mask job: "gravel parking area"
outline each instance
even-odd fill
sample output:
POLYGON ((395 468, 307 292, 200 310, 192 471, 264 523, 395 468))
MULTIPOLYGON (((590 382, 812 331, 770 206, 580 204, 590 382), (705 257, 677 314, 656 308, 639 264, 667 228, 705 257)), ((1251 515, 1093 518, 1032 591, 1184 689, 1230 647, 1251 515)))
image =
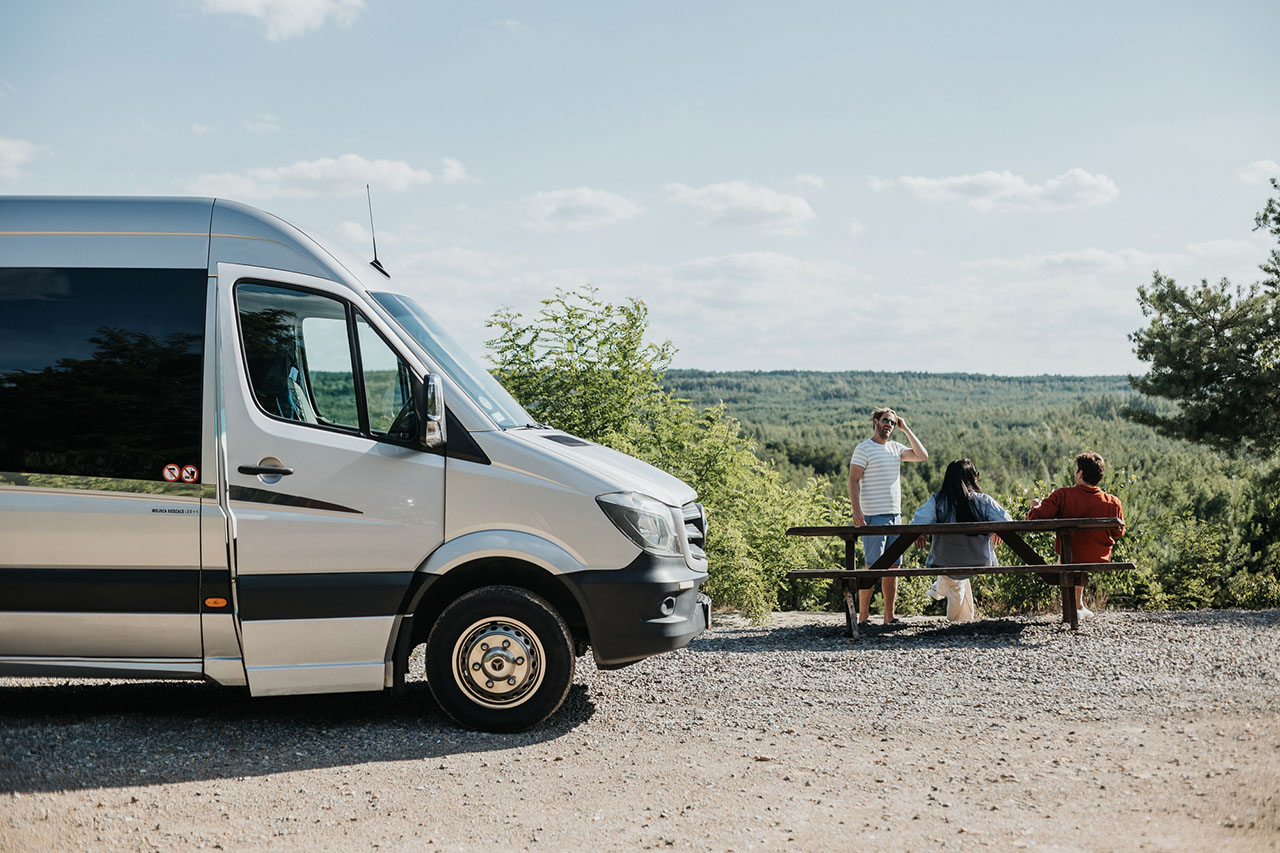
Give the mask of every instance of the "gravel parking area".
POLYGON ((364 694, 251 700, 243 693, 195 683, 0 680, 0 850, 371 849, 413 850, 582 849, 794 850, 1027 848, 1041 850, 1280 850, 1280 611, 1100 614, 1073 634, 1052 617, 1014 618, 950 627, 940 617, 907 617, 902 628, 877 628, 858 642, 845 638, 839 613, 779 614, 762 627, 728 614, 687 649, 614 672, 599 672, 584 658, 566 706, 541 729, 518 735, 479 734, 453 728, 419 684, 400 700, 364 694))

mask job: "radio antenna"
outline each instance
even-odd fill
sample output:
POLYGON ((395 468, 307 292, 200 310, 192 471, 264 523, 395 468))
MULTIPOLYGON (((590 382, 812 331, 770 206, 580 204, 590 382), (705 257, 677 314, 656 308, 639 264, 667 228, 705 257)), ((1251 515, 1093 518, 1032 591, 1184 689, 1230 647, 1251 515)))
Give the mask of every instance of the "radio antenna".
POLYGON ((377 255, 376 238, 372 208, 370 184, 366 184, 371 232, 373 248, 373 259, 371 265, 389 279, 390 275, 380 262, 377 255))

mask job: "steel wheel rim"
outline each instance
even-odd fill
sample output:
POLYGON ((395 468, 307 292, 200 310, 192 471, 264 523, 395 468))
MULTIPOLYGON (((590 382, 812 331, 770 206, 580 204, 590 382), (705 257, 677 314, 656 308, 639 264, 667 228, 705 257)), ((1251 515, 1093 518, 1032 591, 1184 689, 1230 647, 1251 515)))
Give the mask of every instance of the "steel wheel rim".
POLYGON ((470 700, 484 707, 501 709, 518 706, 535 694, 545 675, 545 652, 539 637, 525 624, 512 618, 495 616, 476 621, 462 633, 452 649, 453 673, 456 684, 470 700))

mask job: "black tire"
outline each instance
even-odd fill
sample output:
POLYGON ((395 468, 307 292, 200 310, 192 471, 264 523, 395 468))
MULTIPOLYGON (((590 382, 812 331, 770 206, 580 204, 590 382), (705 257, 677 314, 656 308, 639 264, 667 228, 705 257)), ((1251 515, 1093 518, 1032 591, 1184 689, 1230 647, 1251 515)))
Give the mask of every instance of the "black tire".
POLYGON ((572 683, 575 661, 571 634, 563 618, 549 602, 528 590, 510 586, 488 586, 471 591, 448 606, 433 626, 427 641, 425 659, 426 676, 433 696, 448 715, 465 727, 492 732, 517 732, 539 725, 561 707, 572 683))

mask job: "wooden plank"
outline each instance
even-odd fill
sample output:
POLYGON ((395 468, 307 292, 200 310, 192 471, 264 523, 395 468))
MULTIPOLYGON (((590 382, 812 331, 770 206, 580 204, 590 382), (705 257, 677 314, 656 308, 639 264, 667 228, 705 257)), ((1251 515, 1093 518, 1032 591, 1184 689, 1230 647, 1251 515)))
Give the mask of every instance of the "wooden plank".
POLYGON ((857 615, 857 605, 855 593, 852 592, 848 583, 842 581, 841 585, 845 603, 846 625, 846 635, 856 640, 859 639, 859 631, 857 615))
POLYGON ((1028 545, 1017 531, 1008 531, 1001 535, 1004 542, 1024 563, 1032 565, 1039 564, 1045 564, 1045 560, 1032 547, 1028 545))
POLYGON ((873 525, 855 526, 850 525, 832 526, 802 526, 789 528, 786 535, 805 536, 833 536, 849 539, 869 535, 886 535, 909 534, 913 536, 939 534, 953 534, 1023 532, 1053 532, 1082 529, 1119 529, 1125 523, 1117 518, 1055 518, 1031 520, 938 524, 873 525))
POLYGON ((802 579, 825 578, 844 579, 850 582, 890 577, 926 576, 944 574, 975 575, 982 574, 1040 574, 1061 572, 1065 576, 1080 578, 1092 573, 1136 569, 1135 564, 1127 562, 1100 563, 1009 565, 982 567, 904 567, 880 569, 863 569, 847 570, 843 569, 793 570, 786 573, 787 579, 802 579))
POLYGON ((897 536, 887 543, 885 550, 870 568, 875 569, 887 569, 898 563, 902 555, 912 543, 917 536, 908 533, 897 536))

